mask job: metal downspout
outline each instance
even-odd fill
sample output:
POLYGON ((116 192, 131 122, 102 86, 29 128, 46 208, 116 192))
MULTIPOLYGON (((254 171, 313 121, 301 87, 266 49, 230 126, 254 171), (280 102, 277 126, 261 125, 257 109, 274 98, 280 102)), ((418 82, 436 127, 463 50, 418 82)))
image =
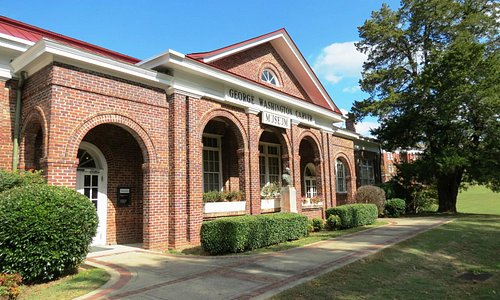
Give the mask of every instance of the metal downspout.
POLYGON ((27 77, 27 71, 22 71, 18 82, 16 96, 15 120, 14 127, 13 144, 13 148, 12 169, 13 171, 18 169, 19 159, 19 145, 20 127, 22 103, 22 89, 24 85, 25 81, 27 77))

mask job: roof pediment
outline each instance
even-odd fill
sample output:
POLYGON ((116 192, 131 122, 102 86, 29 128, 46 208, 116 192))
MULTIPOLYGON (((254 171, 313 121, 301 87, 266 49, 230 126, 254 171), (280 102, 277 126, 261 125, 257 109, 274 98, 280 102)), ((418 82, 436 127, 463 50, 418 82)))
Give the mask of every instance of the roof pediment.
MULTIPOLYGON (((222 48, 208 52, 194 53, 185 55, 190 58, 249 79, 259 83, 258 78, 252 75, 242 73, 243 68, 239 69, 222 62, 238 61, 241 61, 241 56, 250 55, 256 50, 270 45, 284 63, 285 74, 289 70, 291 81, 296 81, 297 88, 297 92, 292 91, 285 89, 275 88, 281 91, 339 114, 341 113, 299 50, 285 29, 279 29, 279 30, 254 38, 222 48)), ((258 74, 259 65, 253 73, 258 74)))

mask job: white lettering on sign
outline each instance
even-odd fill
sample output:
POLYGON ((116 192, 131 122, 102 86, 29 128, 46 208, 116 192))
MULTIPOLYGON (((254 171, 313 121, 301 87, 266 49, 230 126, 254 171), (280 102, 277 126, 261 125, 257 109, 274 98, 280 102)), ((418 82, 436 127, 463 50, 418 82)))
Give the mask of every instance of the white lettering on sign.
POLYGON ((270 113, 266 112, 262 112, 262 123, 265 124, 271 125, 282 128, 288 129, 291 127, 291 123, 290 118, 288 118, 270 113))

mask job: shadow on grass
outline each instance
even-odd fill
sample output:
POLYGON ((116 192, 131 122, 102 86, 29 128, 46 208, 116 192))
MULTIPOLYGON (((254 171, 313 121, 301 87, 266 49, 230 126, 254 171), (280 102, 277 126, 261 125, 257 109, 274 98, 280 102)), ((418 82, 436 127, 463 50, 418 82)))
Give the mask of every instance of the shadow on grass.
POLYGON ((497 299, 500 291, 500 263, 499 259, 500 231, 500 215, 454 214, 456 220, 419 235, 361 260, 277 295, 274 299, 424 299, 497 299), (461 279, 460 276, 468 272, 479 274, 492 274, 491 278, 481 282, 461 279))

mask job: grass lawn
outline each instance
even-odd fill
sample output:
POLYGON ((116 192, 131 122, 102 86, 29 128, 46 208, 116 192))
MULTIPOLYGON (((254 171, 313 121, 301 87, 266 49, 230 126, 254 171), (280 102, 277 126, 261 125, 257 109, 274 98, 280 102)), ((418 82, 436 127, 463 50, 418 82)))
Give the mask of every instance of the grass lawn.
MULTIPOLYGON (((309 236, 302 238, 298 240, 286 242, 278 244, 241 253, 232 253, 228 255, 246 255, 261 254, 265 253, 281 251, 306 245, 320 241, 338 237, 349 234, 384 225, 389 222, 380 219, 373 224, 344 230, 330 231, 313 232, 309 234, 309 236)), ((180 251, 176 250, 171 250, 167 253, 174 254, 199 255, 210 255, 202 250, 201 246, 197 246, 184 249, 180 251)))
POLYGON ((488 214, 493 214, 500 215, 500 193, 494 193, 489 189, 483 186, 470 186, 467 190, 459 194, 457 201, 457 211, 463 213, 488 214))
POLYGON ((72 299, 90 292, 100 287, 109 280, 110 276, 107 272, 101 269, 90 267, 80 270, 77 274, 64 277, 55 281, 47 283, 28 286, 22 286, 19 299, 27 300, 44 299, 72 299))
POLYGON ((500 299, 500 203, 496 204, 493 200, 499 194, 485 193, 482 188, 466 190, 460 197, 459 202, 460 206, 482 199, 486 199, 479 208, 475 207, 471 210, 489 214, 459 214, 455 216, 456 220, 401 243, 354 263, 279 294, 273 299, 445 299, 500 299), (458 277, 467 272, 470 278, 480 274, 490 274, 490 278, 484 281, 462 279, 458 277))

